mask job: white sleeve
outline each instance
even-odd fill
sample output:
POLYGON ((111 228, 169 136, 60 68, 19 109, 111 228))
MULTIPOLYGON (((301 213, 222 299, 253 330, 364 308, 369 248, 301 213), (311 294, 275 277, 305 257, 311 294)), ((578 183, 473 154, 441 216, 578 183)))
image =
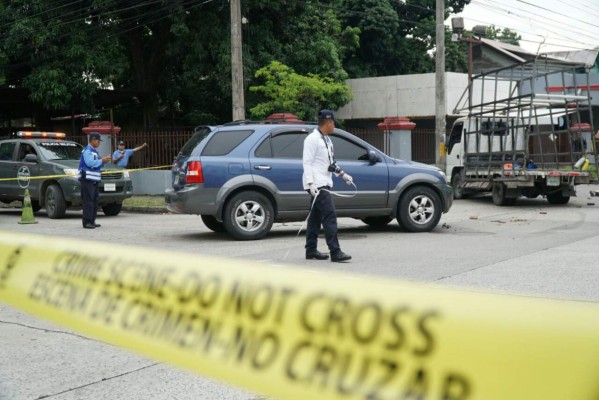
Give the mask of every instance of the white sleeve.
POLYGON ((304 176, 306 180, 306 183, 314 183, 315 181, 314 177, 313 162, 315 158, 316 154, 317 147, 313 139, 314 136, 310 135, 304 140, 303 155, 303 162, 304 176))

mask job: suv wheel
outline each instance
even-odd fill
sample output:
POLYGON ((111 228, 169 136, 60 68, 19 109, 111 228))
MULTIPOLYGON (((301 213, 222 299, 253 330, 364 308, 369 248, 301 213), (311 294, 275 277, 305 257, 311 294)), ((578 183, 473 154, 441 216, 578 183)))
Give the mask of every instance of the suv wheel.
POLYGON ((62 191, 59 185, 53 184, 48 187, 45 194, 45 206, 48 217, 52 219, 58 219, 64 217, 66 210, 66 202, 62 191))
POLYGON ((241 240, 255 240, 264 237, 270 230, 273 223, 274 213, 272 205, 268 199, 260 193, 248 191, 239 193, 232 197, 225 207, 225 214, 223 220, 224 227, 229 234, 236 239, 241 240))
POLYGON ((225 228, 223 223, 218 221, 214 216, 208 215, 201 215, 201 218, 203 222, 206 227, 214 232, 221 233, 221 232, 225 232, 225 228))
POLYGON ((433 189, 423 186, 417 186, 409 189, 400 198, 397 218, 400 225, 410 232, 428 232, 435 228, 441 218, 442 212, 441 202, 439 197, 433 189))
POLYGON ((102 209, 103 211, 106 216, 115 216, 117 215, 121 212, 122 208, 122 203, 108 203, 110 204, 106 204, 102 205, 102 209))

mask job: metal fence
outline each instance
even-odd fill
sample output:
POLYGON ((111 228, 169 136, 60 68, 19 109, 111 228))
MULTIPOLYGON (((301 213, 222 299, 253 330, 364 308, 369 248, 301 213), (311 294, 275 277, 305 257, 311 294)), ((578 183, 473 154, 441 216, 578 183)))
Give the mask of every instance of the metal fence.
MULTIPOLYGON (((435 164, 435 131, 431 129, 414 129, 411 134, 411 140, 412 146, 411 151, 412 157, 412 161, 415 161, 427 164, 435 164)), ((384 132, 377 128, 369 129, 363 129, 353 128, 348 131, 381 150, 389 156, 390 150, 390 136, 389 132, 384 132)))
MULTIPOLYGON (((128 167, 132 169, 163 166, 168 166, 172 165, 174 158, 193 133, 193 128, 176 128, 172 129, 163 129, 146 131, 144 130, 122 130, 119 135, 112 138, 112 150, 116 149, 119 140, 123 140, 126 144, 126 148, 133 148, 145 143, 149 144, 146 148, 138 152, 129 160, 128 167)), ((87 135, 72 136, 68 139, 87 145, 87 135)))
MULTIPOLYGON (((149 144, 143 151, 139 151, 129 160, 128 167, 132 169, 139 168, 166 166, 172 165, 174 158, 193 133, 193 128, 184 128, 162 129, 148 131, 140 130, 122 130, 118 136, 113 136, 112 148, 116 150, 116 145, 119 140, 123 140, 126 144, 126 148, 133 148, 145 143, 149 144)), ((412 160, 428 164, 435 164, 435 130, 415 129, 412 133, 412 160)), ((376 147, 385 153, 389 155, 390 143, 390 133, 375 129, 351 128, 349 132, 376 147)), ((87 135, 70 136, 69 139, 87 145, 87 135)))
POLYGON ((414 129, 411 134, 412 144, 412 160, 415 161, 427 164, 435 164, 435 131, 431 129, 414 129))
POLYGON ((389 140, 389 134, 387 131, 383 131, 377 128, 370 129, 360 128, 349 128, 348 131, 358 137, 382 151, 386 154, 389 154, 390 143, 389 140))

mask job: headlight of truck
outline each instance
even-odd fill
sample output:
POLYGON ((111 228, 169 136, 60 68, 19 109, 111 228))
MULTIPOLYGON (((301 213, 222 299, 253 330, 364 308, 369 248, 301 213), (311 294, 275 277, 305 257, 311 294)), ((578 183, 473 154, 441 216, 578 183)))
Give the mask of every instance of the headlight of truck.
POLYGON ((129 177, 129 171, 125 170, 124 172, 123 170, 123 178, 128 179, 129 177))
POLYGON ((77 177, 79 173, 78 169, 65 169, 67 168, 63 169, 65 175, 69 176, 73 176, 77 177))

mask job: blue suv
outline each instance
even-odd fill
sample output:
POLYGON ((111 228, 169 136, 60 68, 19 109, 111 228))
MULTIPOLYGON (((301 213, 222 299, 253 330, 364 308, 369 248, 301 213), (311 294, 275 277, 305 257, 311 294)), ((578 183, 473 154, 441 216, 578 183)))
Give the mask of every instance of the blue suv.
MULTIPOLYGON (((165 196, 168 210, 175 213, 200 215, 205 225, 214 232, 227 232, 237 240, 253 240, 263 238, 270 230, 274 222, 301 221, 306 219, 309 211, 310 197, 302 187, 302 163, 303 141, 316 126, 308 124, 287 124, 234 123, 216 127, 198 127, 175 159, 172 168, 172 188, 166 189, 165 196)), ((426 232, 436 228, 442 215, 452 206, 453 190, 438 167, 391 158, 374 147, 346 131, 336 129, 330 137, 334 145, 336 159, 341 168, 352 176, 358 191, 334 176, 334 191, 351 197, 333 196, 338 217, 357 218, 374 227, 386 226, 395 217, 404 229, 411 232, 426 232)))

